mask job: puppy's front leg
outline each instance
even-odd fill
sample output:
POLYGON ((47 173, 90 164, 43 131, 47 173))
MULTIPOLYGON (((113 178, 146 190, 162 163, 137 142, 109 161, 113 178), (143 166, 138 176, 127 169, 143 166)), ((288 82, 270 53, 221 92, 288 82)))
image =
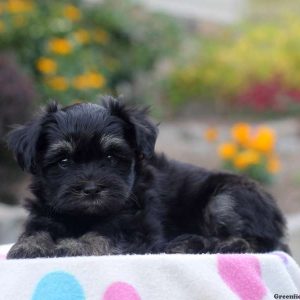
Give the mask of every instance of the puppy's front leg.
POLYGON ((91 232, 83 235, 78 239, 71 238, 61 239, 55 249, 54 255, 58 257, 71 256, 99 256, 104 255, 119 254, 119 251, 113 247, 111 241, 107 238, 100 235, 96 233, 91 232))
POLYGON ((44 231, 40 231, 30 235, 25 234, 21 235, 17 242, 12 247, 8 253, 7 258, 10 259, 33 258, 42 257, 49 257, 53 256, 54 242, 51 236, 48 232, 44 231))

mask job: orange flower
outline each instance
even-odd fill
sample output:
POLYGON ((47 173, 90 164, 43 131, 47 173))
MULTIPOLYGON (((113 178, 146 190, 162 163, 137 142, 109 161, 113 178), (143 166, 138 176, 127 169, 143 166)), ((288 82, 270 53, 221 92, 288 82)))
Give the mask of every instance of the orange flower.
POLYGON ((68 40, 63 38, 55 38, 51 40, 50 40, 48 45, 50 50, 56 54, 65 55, 69 54, 72 50, 72 46, 68 40))
POLYGON ((80 90, 87 89, 93 89, 102 88, 105 84, 106 81, 104 76, 102 74, 95 72, 88 72, 84 74, 78 76, 74 79, 73 84, 75 88, 80 90))
POLYGON ((270 153, 274 148, 276 141, 276 135, 274 131, 270 128, 266 126, 259 126, 255 132, 255 133, 251 139, 251 148, 264 153, 270 153))
POLYGON ((5 4, 4 3, 0 3, 0 14, 2 14, 5 10, 5 4))
POLYGON ((46 84, 51 88, 55 90, 61 91, 65 91, 68 87, 68 84, 66 80, 63 76, 57 76, 50 78, 46 80, 46 84))
POLYGON ((281 167, 280 161, 279 158, 273 155, 274 156, 271 156, 268 160, 267 164, 267 168, 268 172, 270 172, 272 174, 278 173, 280 171, 281 167))
POLYGON ((251 129, 250 125, 245 123, 236 123, 231 129, 231 134, 234 141, 241 145, 246 146, 248 145, 250 137, 251 129))
POLYGON ((57 65, 55 61, 49 58, 45 57, 40 57, 42 58, 39 58, 36 64, 38 70, 43 73, 47 74, 54 73, 57 69, 57 65))
POLYGON ((70 4, 64 7, 64 16, 68 19, 74 22, 79 21, 81 17, 81 13, 79 9, 75 6, 70 4))
POLYGON ((218 136, 218 132, 217 128, 213 127, 209 127, 211 128, 207 128, 204 133, 204 139, 208 141, 209 142, 213 142, 217 140, 218 136))
POLYGON ((33 5, 32 1, 24 0, 8 0, 7 3, 7 11, 13 14, 21 13, 25 13, 29 12, 33 10, 33 5))
POLYGON ((88 73, 91 88, 100 88, 104 86, 106 80, 105 79, 103 75, 99 73, 93 72, 92 72, 88 73))
POLYGON ((80 75, 74 78, 76 79, 73 80, 73 84, 75 88, 79 90, 86 89, 88 88, 88 84, 84 75, 80 75))
POLYGON ((74 34, 76 39, 79 43, 84 44, 88 43, 90 39, 90 36, 88 31, 83 29, 81 29, 77 30, 74 34))
POLYGON ((237 148, 235 144, 231 143, 224 143, 220 145, 218 149, 218 153, 221 158, 225 160, 231 159, 235 156, 237 152, 237 148))
POLYGON ((236 156, 234 159, 234 166, 238 169, 244 169, 251 165, 254 165, 259 163, 260 161, 260 157, 259 153, 253 150, 245 150, 236 155, 236 156))

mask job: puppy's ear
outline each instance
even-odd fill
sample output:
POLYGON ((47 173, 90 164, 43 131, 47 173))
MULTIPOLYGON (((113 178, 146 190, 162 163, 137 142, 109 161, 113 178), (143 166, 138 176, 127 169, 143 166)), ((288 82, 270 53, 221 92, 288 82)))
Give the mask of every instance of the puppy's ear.
POLYGON ((26 171, 34 174, 36 165, 36 157, 37 145, 39 137, 41 132, 42 124, 45 118, 45 116, 52 112, 58 111, 58 107, 55 102, 51 102, 47 107, 43 114, 32 121, 22 126, 19 126, 7 134, 7 143, 8 147, 13 153, 15 158, 19 164, 22 169, 26 171))
POLYGON ((140 109, 133 107, 129 107, 124 104, 121 100, 114 99, 113 97, 106 97, 103 102, 104 107, 105 107, 110 111, 111 115, 117 116, 128 124, 131 130, 130 139, 134 139, 133 143, 136 148, 138 156, 142 159, 142 157, 149 158, 153 155, 158 132, 158 128, 148 117, 148 109, 140 109))

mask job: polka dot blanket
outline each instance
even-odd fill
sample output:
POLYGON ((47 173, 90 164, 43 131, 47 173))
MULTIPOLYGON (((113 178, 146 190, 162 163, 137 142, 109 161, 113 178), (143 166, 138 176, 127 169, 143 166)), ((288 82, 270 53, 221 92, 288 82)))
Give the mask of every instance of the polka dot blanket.
POLYGON ((273 252, 268 254, 184 255, 138 255, 116 256, 59 258, 16 260, 6 260, 5 257, 8 247, 0 248, 1 259, 0 264, 0 299, 7 300, 136 300, 185 300, 202 299, 206 300, 227 299, 257 300, 272 299, 300 299, 300 270, 294 259, 282 252, 273 252))

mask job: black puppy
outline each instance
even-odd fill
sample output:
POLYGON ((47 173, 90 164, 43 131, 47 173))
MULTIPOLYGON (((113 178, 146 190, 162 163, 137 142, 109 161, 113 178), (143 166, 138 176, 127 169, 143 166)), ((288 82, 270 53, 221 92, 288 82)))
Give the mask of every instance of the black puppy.
POLYGON ((87 255, 100 255, 130 253, 170 253, 265 252, 279 249, 289 251, 284 241, 285 222, 272 197, 253 182, 236 175, 225 173, 214 173, 198 167, 168 159, 154 153, 157 128, 146 116, 146 111, 128 107, 113 98, 107 97, 102 105, 90 104, 78 104, 62 108, 54 104, 49 105, 42 115, 24 126, 17 128, 9 134, 8 143, 21 167, 33 175, 31 187, 35 199, 26 201, 29 217, 26 223, 24 232, 8 254, 8 258, 24 258, 87 255))

